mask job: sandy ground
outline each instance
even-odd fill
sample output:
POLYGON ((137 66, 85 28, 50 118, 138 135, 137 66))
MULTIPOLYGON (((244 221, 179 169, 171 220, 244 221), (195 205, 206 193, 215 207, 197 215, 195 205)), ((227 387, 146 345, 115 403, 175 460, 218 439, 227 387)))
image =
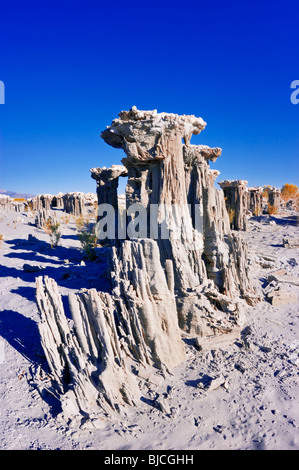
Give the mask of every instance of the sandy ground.
MULTIPOLYGON (((299 450, 299 390, 298 377, 299 355, 298 301, 277 307, 264 300, 254 307, 247 306, 244 327, 250 327, 231 340, 199 351, 186 339, 188 359, 154 390, 144 390, 144 399, 136 409, 129 409, 114 422, 104 423, 102 429, 87 430, 67 427, 60 419, 58 403, 51 395, 41 393, 43 377, 38 371, 39 366, 44 367, 45 362, 37 328, 39 317, 35 301, 35 277, 42 274, 53 277, 59 284, 64 301, 69 292, 91 287, 105 288, 102 276, 106 268, 100 263, 87 262, 81 266, 82 255, 74 221, 63 223, 63 236, 60 247, 51 250, 48 235, 33 226, 34 218, 22 213, 0 213, 0 232, 5 236, 0 252, 0 450, 50 449, 71 450, 75 449, 136 450, 144 449, 157 450, 208 450, 212 449, 255 450, 299 450), (214 377, 223 374, 225 383, 213 390, 202 387, 207 377, 214 377), (166 398, 171 412, 167 415, 152 405, 157 394, 166 398), (22 268, 25 263, 43 268, 41 272, 27 272, 22 268), (244 347, 243 338, 249 339, 249 347, 244 347), (30 233, 37 240, 27 240, 30 233)), ((298 229, 293 218, 281 215, 274 218, 276 225, 269 225, 265 216, 258 220, 250 219, 248 231, 241 234, 247 241, 253 259, 257 253, 277 256, 276 268, 264 268, 258 264, 252 264, 252 275, 255 282, 263 288, 267 287, 267 276, 276 269, 283 268, 294 279, 299 279, 299 249, 284 248, 281 241, 285 237, 298 237, 298 229)), ((285 287, 290 293, 299 293, 299 287, 286 282, 285 287)))

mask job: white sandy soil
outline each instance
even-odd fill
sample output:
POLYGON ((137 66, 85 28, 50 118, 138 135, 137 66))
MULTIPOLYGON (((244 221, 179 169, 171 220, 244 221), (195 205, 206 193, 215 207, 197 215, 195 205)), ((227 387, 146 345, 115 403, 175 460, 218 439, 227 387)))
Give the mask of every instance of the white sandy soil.
MULTIPOLYGON (((299 326, 298 322, 299 302, 294 302, 290 296, 291 303, 276 308, 264 299, 254 307, 247 306, 244 327, 251 347, 244 348, 244 332, 233 338, 226 337, 224 343, 212 344, 199 352, 186 337, 187 360, 156 388, 150 386, 144 389, 144 397, 137 408, 129 408, 113 422, 103 422, 101 429, 80 429, 69 427, 60 419, 59 404, 52 395, 43 391, 43 382, 48 380, 42 371, 47 369, 40 342, 37 325, 39 317, 35 300, 35 277, 41 275, 53 277, 59 285, 67 309, 66 297, 69 292, 92 287, 106 289, 104 277, 106 267, 101 263, 90 262, 80 265, 83 257, 74 222, 62 223, 63 236, 60 246, 51 250, 48 235, 33 225, 34 219, 25 213, 0 213, 0 232, 5 236, 0 252, 0 450, 50 449, 71 450, 87 449, 132 450, 148 449, 153 450, 208 450, 212 449, 253 450, 299 450, 299 390, 298 377, 299 355, 299 326), (207 377, 214 377, 223 374, 225 382, 214 390, 201 388, 207 377), (152 405, 157 395, 165 398, 170 410, 169 415, 152 405), (43 268, 41 272, 24 272, 24 263, 43 268), (38 240, 27 240, 30 233, 38 240)), ((253 260, 256 253, 269 254, 277 257, 276 267, 264 268, 258 264, 252 264, 252 278, 263 290, 267 285, 267 275, 279 268, 284 268, 293 279, 299 280, 299 250, 282 247, 282 238, 299 236, 294 216, 280 215, 274 217, 276 225, 269 225, 266 217, 249 221, 248 231, 241 234, 247 241, 253 260)), ((299 286, 285 283, 285 289, 299 296, 299 286)))

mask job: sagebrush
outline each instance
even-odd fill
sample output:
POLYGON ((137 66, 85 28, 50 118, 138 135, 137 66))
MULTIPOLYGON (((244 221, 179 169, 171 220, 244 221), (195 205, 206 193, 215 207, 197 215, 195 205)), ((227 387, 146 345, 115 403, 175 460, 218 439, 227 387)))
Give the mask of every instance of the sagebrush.
POLYGON ((78 230, 78 238, 81 244, 82 249, 88 259, 92 261, 96 260, 96 254, 95 250, 97 243, 97 239, 95 233, 95 227, 89 223, 89 219, 82 216, 76 219, 76 226, 78 230))
POLYGON ((54 219, 48 218, 43 227, 44 230, 50 237, 51 248, 57 247, 59 243, 62 235, 60 231, 59 232, 60 223, 55 221, 52 220, 54 219))

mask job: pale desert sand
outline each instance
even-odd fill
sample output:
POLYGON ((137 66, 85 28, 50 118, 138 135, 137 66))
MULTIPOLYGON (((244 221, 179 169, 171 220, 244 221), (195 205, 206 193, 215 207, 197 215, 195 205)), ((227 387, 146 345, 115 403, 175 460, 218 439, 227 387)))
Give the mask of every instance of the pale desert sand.
MULTIPOLYGON (((69 292, 92 287, 105 289, 104 275, 105 265, 88 262, 81 266, 82 255, 74 222, 62 223, 63 231, 61 246, 51 250, 47 234, 33 226, 34 219, 27 214, 0 213, 0 232, 5 236, 0 252, 0 450, 51 449, 69 450, 77 449, 130 450, 208 450, 212 449, 255 450, 299 450, 299 386, 298 382, 299 348, 298 300, 276 308, 264 300, 254 307, 247 306, 244 327, 251 347, 244 348, 244 332, 199 351, 185 338, 188 360, 173 371, 173 375, 160 383, 158 387, 144 390, 144 399, 137 408, 130 408, 114 422, 104 422, 101 429, 88 430, 69 427, 60 420, 58 404, 54 398, 43 391, 43 382, 47 380, 39 370, 39 366, 46 367, 37 327, 39 317, 35 301, 35 276, 47 275, 56 279, 65 301, 69 292), (225 382, 216 389, 199 388, 207 376, 213 376, 223 374, 225 382), (168 415, 152 405, 157 395, 166 398, 170 411, 168 415), (24 263, 45 268, 39 272, 24 272, 24 263), (38 240, 27 240, 30 233, 38 240)), ((274 217, 276 225, 269 225, 266 216, 249 222, 248 231, 241 234, 247 241, 253 260, 256 253, 278 256, 275 268, 264 268, 257 264, 252 264, 252 274, 254 281, 263 288, 267 285, 267 276, 276 269, 283 268, 294 279, 299 279, 299 249, 284 248, 281 241, 286 237, 298 237, 298 229, 294 217, 281 214, 274 217)), ((299 286, 286 283, 285 288, 291 293, 299 293, 299 286)))

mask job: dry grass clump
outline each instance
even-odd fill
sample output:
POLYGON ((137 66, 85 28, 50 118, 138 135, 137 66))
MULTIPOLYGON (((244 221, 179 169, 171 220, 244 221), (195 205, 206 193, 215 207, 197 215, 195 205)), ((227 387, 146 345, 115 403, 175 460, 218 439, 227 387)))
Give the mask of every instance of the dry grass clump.
POLYGON ((232 224, 235 216, 235 210, 231 208, 231 209, 228 210, 229 221, 231 225, 232 224))
POLYGON ((89 227, 90 221, 89 217, 85 217, 82 215, 75 218, 75 224, 78 231, 82 231, 87 229, 89 227))
POLYGON ((98 208, 98 203, 96 202, 93 203, 93 209, 94 207, 92 217, 96 218, 95 219, 97 218, 98 208))
POLYGON ((71 215, 67 214, 62 216, 61 217, 61 221, 65 223, 66 225, 70 222, 71 218, 71 215))
POLYGON ((278 208, 274 205, 268 204, 267 211, 268 214, 271 215, 277 214, 278 210, 278 208))
POLYGON ((262 197, 267 200, 269 199, 269 194, 270 186, 264 186, 263 188, 262 197))
POLYGON ((4 238, 4 236, 1 232, 0 237, 0 249, 2 246, 4 238))
POLYGON ((258 217, 259 216, 261 215, 261 212, 259 208, 257 207, 255 207, 252 212, 254 216, 258 217))

